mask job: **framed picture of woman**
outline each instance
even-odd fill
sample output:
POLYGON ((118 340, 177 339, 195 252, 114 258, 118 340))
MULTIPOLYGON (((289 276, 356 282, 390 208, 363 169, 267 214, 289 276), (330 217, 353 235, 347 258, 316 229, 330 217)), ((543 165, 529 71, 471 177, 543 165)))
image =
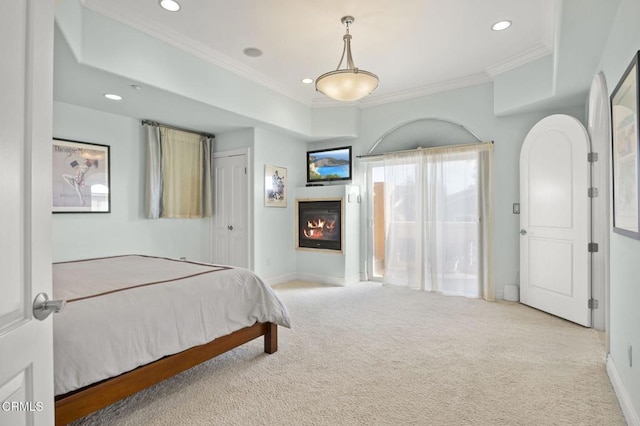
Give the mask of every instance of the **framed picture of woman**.
POLYGON ((52 150, 52 209, 54 213, 110 213, 110 146, 62 139, 53 139, 52 150))

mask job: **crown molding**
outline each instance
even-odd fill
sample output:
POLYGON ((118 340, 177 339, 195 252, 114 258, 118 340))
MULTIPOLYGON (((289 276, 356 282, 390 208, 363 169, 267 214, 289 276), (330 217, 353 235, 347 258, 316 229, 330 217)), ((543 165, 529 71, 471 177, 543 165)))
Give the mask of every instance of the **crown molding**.
POLYGON ((413 89, 406 90, 378 96, 372 96, 364 99, 360 102, 361 107, 367 107, 380 105, 388 103, 411 99, 448 91, 487 83, 492 81, 490 77, 484 73, 480 73, 444 81, 413 89))
POLYGON ((552 53, 552 51, 545 43, 540 43, 518 55, 512 57, 506 60, 486 68, 487 73, 492 79, 498 75, 511 70, 548 55, 552 53))
POLYGON ((157 27, 152 26, 148 21, 133 16, 115 13, 97 4, 88 5, 85 0, 80 0, 82 6, 86 8, 144 33, 154 38, 195 56, 232 73, 292 99, 306 106, 312 106, 308 97, 301 96, 284 85, 272 79, 250 67, 216 50, 166 27, 159 31, 157 27))
POLYGON ((326 97, 312 99, 312 108, 319 108, 345 106, 355 106, 363 108, 416 98, 457 89, 491 82, 492 80, 486 73, 479 73, 455 79, 449 80, 417 88, 400 91, 382 95, 371 95, 358 101, 350 102, 337 101, 326 97))

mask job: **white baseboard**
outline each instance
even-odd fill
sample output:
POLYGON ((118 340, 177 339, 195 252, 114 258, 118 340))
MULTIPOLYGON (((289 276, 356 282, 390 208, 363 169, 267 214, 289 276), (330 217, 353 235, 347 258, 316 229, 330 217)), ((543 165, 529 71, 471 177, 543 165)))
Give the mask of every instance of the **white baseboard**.
POLYGON ((283 283, 296 280, 297 278, 297 274, 293 273, 288 273, 286 274, 282 274, 277 276, 264 279, 263 280, 267 285, 272 286, 283 283))
POLYGON ((630 397, 618 372, 614 362, 609 354, 607 357, 607 372, 611 382, 628 425, 633 426, 640 426, 640 418, 634 408, 630 397))

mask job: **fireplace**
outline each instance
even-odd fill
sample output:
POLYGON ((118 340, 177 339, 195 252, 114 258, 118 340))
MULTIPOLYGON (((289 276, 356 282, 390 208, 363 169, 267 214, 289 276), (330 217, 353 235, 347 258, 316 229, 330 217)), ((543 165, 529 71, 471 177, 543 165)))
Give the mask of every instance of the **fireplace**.
POLYGON ((298 248, 333 250, 342 251, 342 199, 328 200, 298 200, 298 248))

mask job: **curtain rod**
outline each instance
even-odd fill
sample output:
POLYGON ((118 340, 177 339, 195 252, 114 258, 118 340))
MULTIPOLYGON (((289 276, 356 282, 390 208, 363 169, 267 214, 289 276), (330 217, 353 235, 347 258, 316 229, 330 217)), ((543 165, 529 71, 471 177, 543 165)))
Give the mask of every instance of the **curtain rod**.
POLYGON ((493 140, 489 142, 472 143, 468 144, 446 145, 431 147, 419 147, 412 149, 403 150, 397 151, 391 151, 383 153, 377 154, 370 154, 360 155, 356 156, 357 159, 368 158, 383 157, 384 154, 391 153, 400 153, 416 151, 426 149, 450 148, 461 147, 468 147, 476 145, 484 145, 488 143, 494 144, 493 140))
POLYGON ((144 119, 140 121, 142 125, 147 125, 151 126, 158 127, 158 126, 172 129, 182 131, 196 134, 210 138, 215 138, 215 135, 213 134, 206 133, 192 130, 178 127, 164 124, 144 119))

